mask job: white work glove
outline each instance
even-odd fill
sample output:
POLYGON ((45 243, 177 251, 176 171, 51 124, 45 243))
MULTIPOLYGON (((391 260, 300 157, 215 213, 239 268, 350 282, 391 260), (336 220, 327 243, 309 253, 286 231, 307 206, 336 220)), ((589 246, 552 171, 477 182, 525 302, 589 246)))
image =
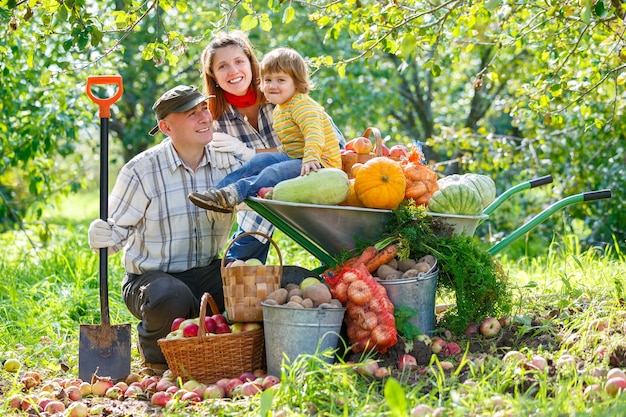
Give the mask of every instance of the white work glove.
POLYGON ((220 132, 213 132, 213 139, 210 143, 210 146, 218 153, 232 153, 239 156, 244 161, 246 161, 253 157, 256 153, 255 149, 248 148, 243 142, 236 138, 227 134, 220 132))
POLYGON ((114 223, 112 219, 105 221, 101 219, 92 220, 88 230, 88 238, 89 244, 92 249, 108 248, 114 246, 115 242, 113 239, 113 232, 112 227, 114 223))
POLYGON ((227 152, 220 152, 213 149, 212 156, 212 161, 218 169, 226 169, 241 164, 237 159, 233 153, 227 152))

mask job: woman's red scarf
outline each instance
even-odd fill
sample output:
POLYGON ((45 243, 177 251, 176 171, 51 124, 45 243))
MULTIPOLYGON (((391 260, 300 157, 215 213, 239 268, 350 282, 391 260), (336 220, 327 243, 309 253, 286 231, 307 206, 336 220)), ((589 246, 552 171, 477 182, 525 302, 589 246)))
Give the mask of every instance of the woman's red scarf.
POLYGON ((245 95, 239 96, 224 91, 224 95, 227 102, 237 108, 246 108, 251 106, 255 104, 257 100, 257 94, 255 90, 250 86, 245 95))

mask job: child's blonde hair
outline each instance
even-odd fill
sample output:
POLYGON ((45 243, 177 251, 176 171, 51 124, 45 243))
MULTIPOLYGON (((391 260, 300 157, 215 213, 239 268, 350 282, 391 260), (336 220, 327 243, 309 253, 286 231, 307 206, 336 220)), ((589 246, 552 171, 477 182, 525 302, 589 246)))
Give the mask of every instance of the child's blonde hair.
POLYGON ((265 55, 261 63, 261 80, 264 75, 280 72, 283 72, 288 75, 293 79, 297 91, 303 94, 307 94, 314 88, 314 84, 309 78, 309 69, 304 59, 298 52, 290 48, 278 48, 271 51, 265 55))

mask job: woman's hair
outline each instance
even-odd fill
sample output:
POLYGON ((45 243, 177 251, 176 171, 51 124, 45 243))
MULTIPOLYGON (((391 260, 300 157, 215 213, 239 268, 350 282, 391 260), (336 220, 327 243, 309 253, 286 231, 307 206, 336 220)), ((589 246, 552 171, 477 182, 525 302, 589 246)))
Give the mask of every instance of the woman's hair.
POLYGON ((205 95, 213 95, 216 97, 208 101, 210 110, 214 120, 219 119, 228 108, 228 103, 226 100, 222 89, 218 87, 213 71, 212 66, 214 57, 217 50, 229 46, 236 46, 240 48, 250 61, 252 77, 251 87, 257 92, 257 100, 262 103, 266 101, 264 96, 260 88, 260 75, 259 62, 254 53, 253 48, 248 38, 244 32, 240 31, 233 31, 219 34, 214 37, 202 53, 201 57, 202 67, 203 87, 205 95))
POLYGON ((314 84, 309 78, 309 68, 302 56, 296 50, 289 48, 278 48, 271 51, 265 55, 261 63, 261 72, 262 76, 268 74, 282 72, 290 76, 293 80, 297 91, 304 94, 308 93, 314 88, 314 84))

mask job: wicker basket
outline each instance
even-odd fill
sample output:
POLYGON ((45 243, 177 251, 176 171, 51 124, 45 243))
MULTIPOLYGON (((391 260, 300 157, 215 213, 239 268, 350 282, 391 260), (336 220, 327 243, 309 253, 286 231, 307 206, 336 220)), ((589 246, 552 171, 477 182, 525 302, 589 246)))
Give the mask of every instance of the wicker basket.
POLYGON ((383 145, 381 132, 376 128, 372 127, 368 127, 362 136, 371 140, 370 136, 374 135, 374 147, 373 152, 367 154, 345 153, 341 155, 342 159, 342 170, 348 174, 349 178, 353 178, 351 174, 352 166, 357 163, 364 163, 373 158, 378 157, 383 155, 383 145))
POLYGON ((223 257, 221 265, 221 273, 224 292, 225 310, 229 321, 238 322, 263 322, 263 311, 261 303, 271 293, 281 287, 283 263, 280 251, 276 243, 268 236, 260 232, 246 232, 233 239, 225 251, 226 254, 236 240, 244 236, 254 234, 260 235, 272 243, 279 257, 280 265, 236 266, 225 267, 223 257))
POLYGON ((246 372, 251 372, 264 367, 265 354, 264 349, 264 334, 263 329, 234 333, 206 335, 205 320, 208 302, 214 315, 220 311, 209 293, 205 293, 201 300, 198 336, 179 339, 159 339, 158 343, 164 355, 170 370, 176 377, 180 377, 184 380, 194 379, 205 384, 210 384, 222 378, 235 378, 246 372))

